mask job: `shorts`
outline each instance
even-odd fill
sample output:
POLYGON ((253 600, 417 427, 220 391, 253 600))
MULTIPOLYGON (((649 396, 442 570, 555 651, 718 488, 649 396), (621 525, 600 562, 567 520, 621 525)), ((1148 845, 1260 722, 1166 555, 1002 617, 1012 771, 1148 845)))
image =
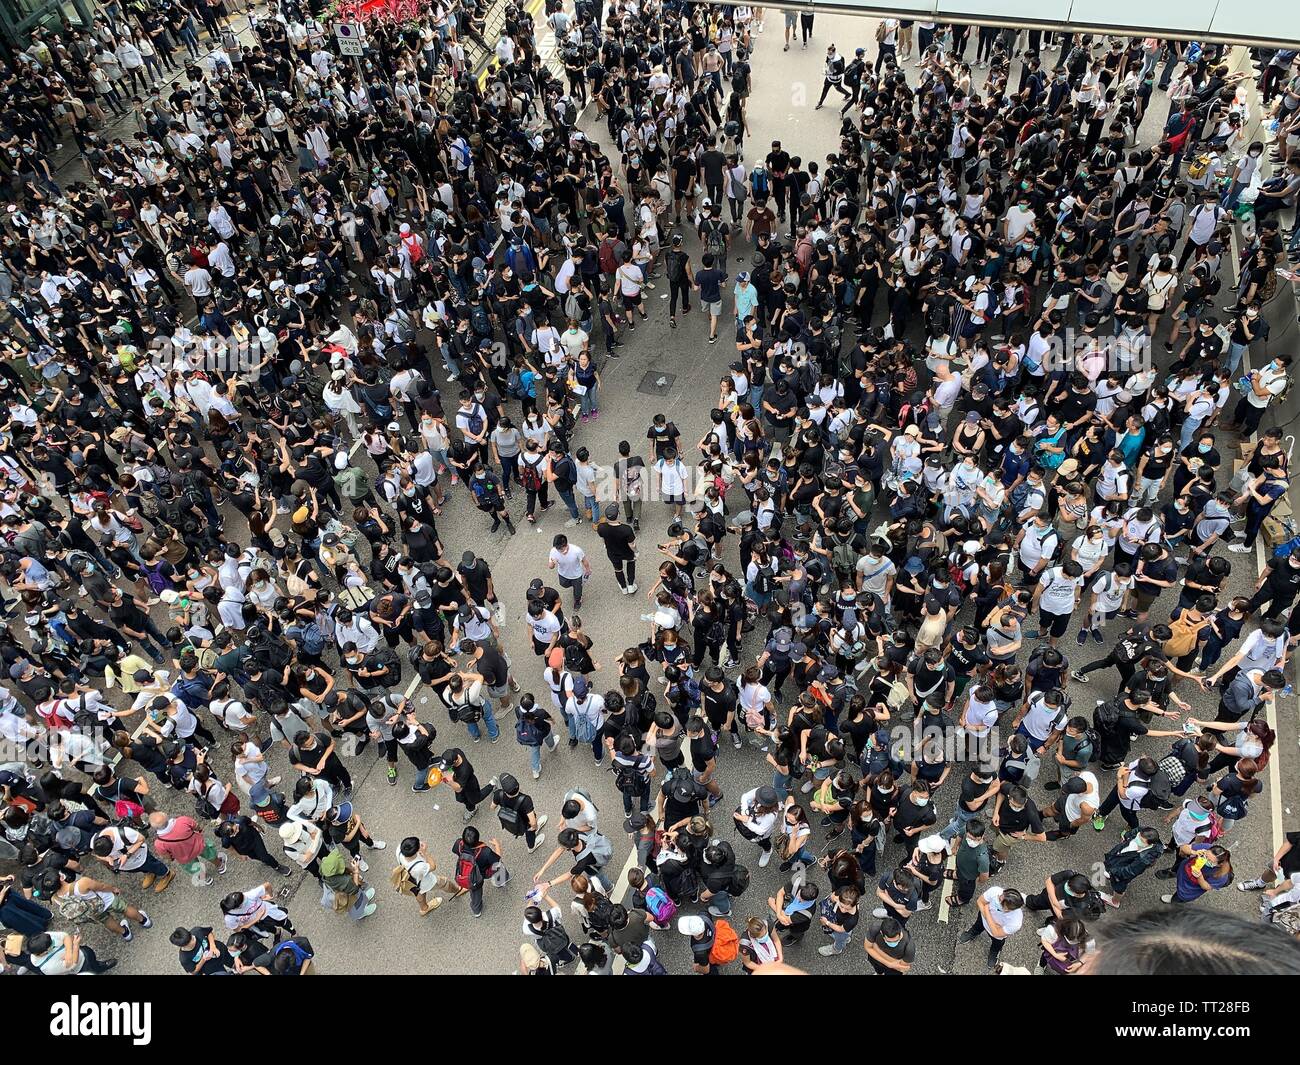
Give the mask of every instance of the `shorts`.
POLYGON ((665 494, 662 498, 663 502, 670 505, 684 505, 686 501, 684 494, 665 494))
POLYGON ((717 317, 721 316, 723 305, 721 300, 714 302, 709 302, 701 304, 703 308, 711 317, 717 317))
POLYGON ((1141 613, 1148 610, 1158 597, 1158 592, 1151 592, 1134 589, 1132 593, 1133 597, 1133 601, 1136 612, 1141 613))
POLYGON ((641 295, 638 291, 638 293, 631 295, 625 293, 621 295, 623 305, 626 310, 632 310, 638 308, 641 302, 641 295))
POLYGON ((117 916, 124 914, 128 908, 128 904, 125 898, 121 894, 113 895, 112 901, 106 907, 101 919, 106 922, 114 921, 117 916))
POLYGON ((1072 614, 1057 614, 1040 611, 1039 615, 1041 635, 1054 637, 1059 639, 1067 633, 1072 614))
POLYGON ((784 11, 785 19, 785 26, 792 29, 797 25, 797 12, 788 9, 784 11))
POLYGON ((494 702, 498 702, 508 697, 510 691, 508 683, 498 687, 491 687, 486 689, 488 695, 494 702))
POLYGON ((997 832, 995 836, 994 847, 999 854, 1006 854, 1019 840, 1014 837, 1005 834, 1001 832, 997 832))

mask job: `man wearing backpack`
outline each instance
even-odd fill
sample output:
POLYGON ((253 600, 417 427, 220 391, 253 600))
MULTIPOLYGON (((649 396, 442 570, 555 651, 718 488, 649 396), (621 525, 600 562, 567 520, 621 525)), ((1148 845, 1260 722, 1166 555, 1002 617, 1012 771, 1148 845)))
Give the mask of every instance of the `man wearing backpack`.
POLYGON ((537 816, 533 799, 521 790, 518 780, 513 775, 506 773, 498 778, 497 787, 492 796, 491 801, 503 828, 513 836, 522 836, 530 853, 544 842, 545 834, 540 831, 548 821, 547 815, 537 816))
POLYGON ((673 234, 670 250, 665 254, 665 268, 669 286, 670 327, 677 328, 677 306, 680 299, 684 316, 690 313, 690 290, 696 284, 688 253, 683 250, 683 238, 681 234, 673 234))
POLYGON ((557 836, 557 846, 533 878, 534 883, 545 890, 567 880, 574 875, 582 873, 598 882, 607 894, 612 890, 612 884, 604 870, 612 858, 613 848, 608 838, 594 829, 584 832, 565 827, 557 836), (546 880, 545 873, 566 851, 572 855, 574 863, 568 871, 550 880, 546 880))
POLYGON ((496 888, 503 888, 510 882, 510 876, 501 859, 501 844, 496 838, 483 842, 477 829, 472 826, 465 826, 461 836, 451 847, 455 860, 453 881, 458 888, 469 893, 471 917, 481 918, 483 910, 483 884, 489 878, 496 888))
MULTIPOLYGON (((710 204, 705 214, 701 217, 698 233, 705 255, 712 255, 714 267, 726 275, 727 261, 731 235, 731 228, 721 217, 722 206, 720 198, 710 204)), ((701 301, 705 301, 702 294, 701 301)))
POLYGON ((527 906, 524 911, 523 933, 532 939, 538 950, 549 959, 556 970, 565 965, 570 964, 578 958, 578 951, 563 924, 562 910, 547 891, 542 891, 542 898, 545 908, 535 904, 527 906))
POLYGON ((1137 811, 1141 809, 1160 809, 1168 806, 1171 789, 1168 777, 1151 756, 1144 756, 1118 768, 1116 783, 1094 816, 1092 823, 1095 830, 1104 831, 1107 815, 1118 806, 1129 828, 1134 829, 1139 827, 1137 811))

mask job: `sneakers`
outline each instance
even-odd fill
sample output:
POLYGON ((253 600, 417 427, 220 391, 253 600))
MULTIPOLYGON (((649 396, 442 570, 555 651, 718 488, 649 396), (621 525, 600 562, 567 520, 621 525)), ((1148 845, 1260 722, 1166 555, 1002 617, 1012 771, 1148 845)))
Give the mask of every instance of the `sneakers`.
POLYGON ((545 827, 549 820, 549 816, 544 814, 537 818, 537 830, 539 831, 545 827))
POLYGON ((1168 904, 1172 903, 1174 896, 1173 894, 1165 894, 1160 896, 1160 901, 1163 903, 1168 904))
POLYGON ((772 852, 770 849, 762 852, 758 861, 758 864, 760 868, 766 867, 770 861, 772 856, 772 852))
POLYGON ((1076 637, 1076 641, 1079 646, 1083 646, 1086 645, 1088 637, 1088 630, 1080 630, 1076 637))
POLYGON ((396 768, 392 766, 388 766, 386 773, 386 777, 388 785, 396 785, 398 778, 398 773, 396 768))
POLYGON ((548 750, 553 751, 559 746, 560 738, 557 734, 552 734, 545 743, 548 750))
POLYGON ((1253 550, 1251 546, 1244 544, 1234 544, 1236 543, 1228 545, 1228 550, 1235 553, 1247 553, 1253 550))
POLYGON ((1097 815, 1093 817, 1091 824, 1094 830, 1100 832, 1104 830, 1106 823, 1106 819, 1100 815, 1097 815))
POLYGON ((532 776, 534 780, 540 779, 541 773, 541 769, 532 769, 532 776))
POLYGON ((143 909, 138 910, 141 920, 141 929, 147 929, 153 927, 153 921, 143 909))
POLYGON ((815 782, 810 780, 804 783, 801 787, 801 793, 807 794, 813 791, 815 786, 815 782))
POLYGON ((823 956, 827 957, 836 956, 844 952, 843 948, 838 949, 832 944, 828 944, 818 948, 818 953, 823 956))
POLYGON ((1082 683, 1087 683, 1087 676, 1077 669, 1071 671, 1070 674, 1071 678, 1082 683))
POLYGON ((564 526, 567 528, 575 527, 581 523, 579 519, 569 518, 564 522, 564 526))
POLYGON ((374 840, 370 845, 370 849, 375 850, 381 850, 386 849, 387 845, 385 841, 379 840, 374 840))
POLYGON ((638 585, 635 583, 630 583, 627 587, 627 594, 635 594, 638 590, 638 585))
POLYGON ((742 749, 743 744, 738 733, 733 733, 732 735, 733 745, 735 749, 742 749))
POLYGON ((1100 629, 1091 629, 1091 635, 1094 641, 1099 644, 1104 643, 1104 637, 1100 629))
POLYGON ((539 833, 535 838, 533 845, 526 848, 530 853, 542 846, 545 840, 545 833, 539 833))
POLYGON ((1236 886, 1238 890, 1243 892, 1263 889, 1267 886, 1262 879, 1254 878, 1256 879, 1244 880, 1238 881, 1236 886))

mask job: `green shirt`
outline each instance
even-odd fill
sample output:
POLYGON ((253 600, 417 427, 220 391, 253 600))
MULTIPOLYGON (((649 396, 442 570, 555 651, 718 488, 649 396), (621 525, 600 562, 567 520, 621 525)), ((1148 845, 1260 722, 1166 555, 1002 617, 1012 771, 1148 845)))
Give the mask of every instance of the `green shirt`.
POLYGON ((976 847, 970 846, 963 836, 960 840, 956 856, 956 871, 958 879, 966 881, 975 881, 982 875, 987 875, 989 871, 989 849, 986 843, 981 843, 976 847))

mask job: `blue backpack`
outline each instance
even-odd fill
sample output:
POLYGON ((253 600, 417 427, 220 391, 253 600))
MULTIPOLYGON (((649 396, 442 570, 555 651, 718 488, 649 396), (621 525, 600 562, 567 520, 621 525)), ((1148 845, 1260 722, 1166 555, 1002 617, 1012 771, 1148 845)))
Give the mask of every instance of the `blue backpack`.
POLYGON ((751 174, 750 178, 751 190, 755 197, 766 197, 770 191, 770 184, 768 172, 762 167, 755 167, 751 174))
POLYGON ((1295 536, 1276 546, 1273 552, 1273 557, 1279 559, 1286 559, 1300 548, 1300 536, 1295 536))

